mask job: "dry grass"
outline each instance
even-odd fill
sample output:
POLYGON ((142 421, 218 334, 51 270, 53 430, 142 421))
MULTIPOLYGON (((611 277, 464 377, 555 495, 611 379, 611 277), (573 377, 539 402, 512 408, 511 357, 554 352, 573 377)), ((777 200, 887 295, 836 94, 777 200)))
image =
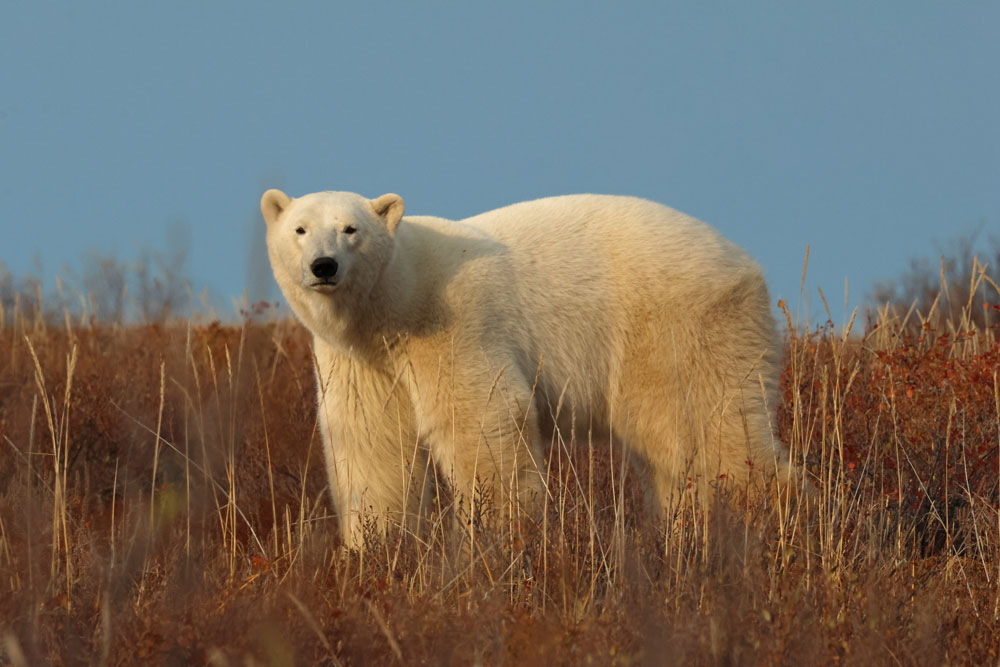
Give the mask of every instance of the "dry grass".
MULTIPOLYGON (((744 512, 684 509, 671 530, 638 518, 639 495, 617 449, 592 434, 563 434, 547 461, 554 481, 543 528, 525 545, 497 517, 478 528, 473 549, 438 524, 424 541, 409 535, 372 536, 359 554, 341 550, 324 490, 308 336, 295 324, 112 326, 85 323, 56 326, 9 311, 0 317, 0 652, 11 664, 769 664, 996 664, 1000 619, 1000 504, 997 487, 1000 445, 1000 349, 995 328, 976 328, 959 320, 912 328, 887 310, 867 334, 850 336, 827 328, 790 334, 778 427, 794 458, 804 461, 819 492, 799 503, 754 503, 744 512)), ((733 505, 721 490, 713 507, 733 505)))

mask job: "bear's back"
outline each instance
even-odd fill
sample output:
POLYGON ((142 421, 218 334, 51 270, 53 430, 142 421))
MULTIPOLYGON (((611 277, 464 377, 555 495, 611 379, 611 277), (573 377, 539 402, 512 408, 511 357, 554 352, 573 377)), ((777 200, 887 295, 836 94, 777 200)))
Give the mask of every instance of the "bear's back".
POLYGON ((552 197, 518 203, 474 216, 459 222, 507 246, 518 268, 518 276, 536 272, 547 281, 580 281, 603 274, 624 289, 631 291, 675 281, 679 277, 720 286, 727 284, 738 274, 759 273, 759 268, 744 250, 726 239, 711 226, 695 218, 658 203, 639 198, 613 195, 577 194, 552 197))

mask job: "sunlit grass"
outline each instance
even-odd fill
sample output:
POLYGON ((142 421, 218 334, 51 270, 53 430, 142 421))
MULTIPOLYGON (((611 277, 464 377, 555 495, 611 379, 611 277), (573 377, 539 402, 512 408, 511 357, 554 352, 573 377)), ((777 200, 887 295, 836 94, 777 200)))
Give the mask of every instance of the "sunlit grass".
POLYGON ((314 379, 308 334, 289 320, 234 326, 176 321, 158 325, 110 326, 68 314, 57 322, 13 307, 0 312, 0 644, 12 664, 83 662, 101 664, 442 664, 694 664, 715 662, 829 664, 995 663, 1000 619, 1000 504, 996 485, 1000 469, 1000 345, 990 321, 881 310, 866 331, 798 330, 790 318, 777 427, 792 455, 807 471, 816 494, 742 501, 726 488, 699 504, 686 497, 669 527, 642 514, 642 491, 618 444, 595 432, 554 433, 546 464, 550 480, 542 526, 523 534, 502 508, 478 517, 470 534, 457 528, 455 501, 443 491, 424 534, 369 531, 363 548, 350 553, 341 547, 329 504, 315 417, 314 379))

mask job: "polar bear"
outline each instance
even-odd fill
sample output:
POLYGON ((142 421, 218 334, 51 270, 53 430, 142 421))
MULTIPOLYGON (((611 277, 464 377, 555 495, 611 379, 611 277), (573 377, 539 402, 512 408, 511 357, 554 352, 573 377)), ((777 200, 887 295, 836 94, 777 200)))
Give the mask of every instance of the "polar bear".
POLYGON ((657 203, 623 196, 571 195, 524 202, 457 221, 433 217, 404 216, 404 201, 393 193, 370 199, 349 192, 320 192, 292 199, 279 190, 268 190, 261 201, 273 274, 292 310, 314 336, 320 427, 331 490, 346 541, 357 544, 365 514, 384 527, 392 522, 414 530, 429 508, 431 479, 440 474, 450 481, 455 497, 469 502, 478 493, 524 517, 538 511, 547 490, 543 446, 575 427, 611 434, 645 470, 654 501, 666 507, 683 488, 701 488, 722 478, 757 487, 789 471, 786 455, 773 433, 771 415, 779 372, 777 335, 766 284, 754 260, 708 225, 657 203))

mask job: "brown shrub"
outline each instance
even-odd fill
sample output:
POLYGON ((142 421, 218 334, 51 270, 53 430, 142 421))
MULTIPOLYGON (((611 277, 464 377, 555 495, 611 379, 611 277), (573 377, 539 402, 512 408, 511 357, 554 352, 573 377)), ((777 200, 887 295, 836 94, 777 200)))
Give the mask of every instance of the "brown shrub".
POLYGON ((612 444, 583 435, 550 453, 551 495, 544 523, 525 544, 498 516, 482 525, 473 546, 443 520, 423 541, 410 535, 372 536, 361 553, 341 550, 327 501, 315 417, 309 337, 293 323, 60 327, 10 316, 0 336, 0 640, 11 663, 190 664, 288 663, 311 664, 622 664, 787 663, 920 664, 996 662, 1000 563, 997 492, 1000 346, 989 330, 927 330, 912 335, 888 318, 858 339, 824 329, 790 335, 778 423, 781 436, 809 472, 817 495, 775 507, 765 499, 737 514, 724 489, 701 509, 685 506, 669 529, 642 517, 640 492, 612 444))

